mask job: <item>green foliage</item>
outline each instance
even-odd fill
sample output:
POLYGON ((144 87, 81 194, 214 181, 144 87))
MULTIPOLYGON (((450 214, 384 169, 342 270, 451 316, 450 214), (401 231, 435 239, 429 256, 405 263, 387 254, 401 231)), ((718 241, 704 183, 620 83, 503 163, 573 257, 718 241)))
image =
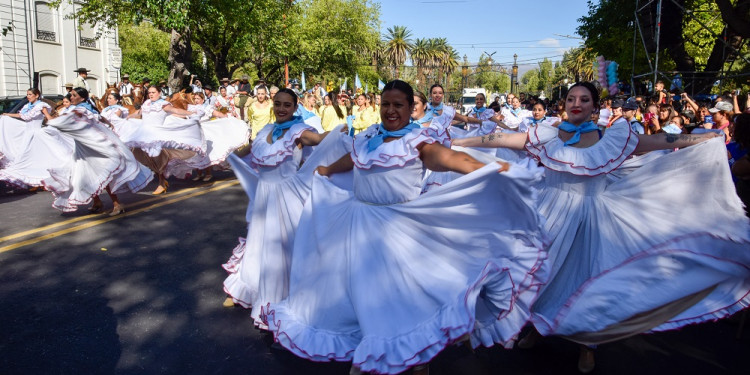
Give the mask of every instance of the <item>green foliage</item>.
POLYGON ((399 68, 406 61, 408 54, 412 47, 411 32, 404 26, 399 26, 397 25, 387 29, 387 33, 385 37, 385 49, 384 53, 385 61, 394 68, 394 74, 393 78, 400 79, 399 68))
POLYGON ((144 78, 148 78, 155 82, 168 76, 170 69, 167 59, 169 51, 170 35, 155 28, 150 24, 145 22, 138 25, 121 25, 119 29, 119 43, 123 51, 121 71, 130 75, 133 82, 139 82, 144 78))
MULTIPOLYGON (((121 71, 130 75, 133 82, 139 82, 144 78, 148 78, 155 82, 167 78, 170 70, 167 58, 169 52, 170 34, 157 29, 151 24, 146 21, 137 25, 120 25, 119 30, 119 42, 123 52, 123 59, 121 71)), ((191 73, 195 75, 205 83, 216 85, 218 81, 214 78, 212 63, 209 59, 204 67, 202 52, 198 46, 194 46, 193 64, 191 73)))
MULTIPOLYGON (((739 25, 747 25, 750 21, 750 3, 746 0, 721 1, 717 0, 676 0, 665 1, 662 10, 662 30, 659 40, 660 48, 658 70, 664 72, 677 70, 703 72, 708 73, 696 76, 695 81, 685 81, 692 86, 691 90, 706 91, 716 79, 718 72, 723 70, 729 75, 748 73, 749 67, 743 60, 733 55, 731 50, 724 47, 724 40, 737 46, 742 46, 739 55, 748 57, 749 49, 744 40, 749 37, 746 31, 732 29, 726 17, 734 17, 739 25), (717 3, 725 4, 726 8, 721 10, 717 3)), ((655 35, 650 35, 648 31, 656 29, 648 24, 655 22, 655 13, 658 2, 639 1, 639 6, 644 8, 639 14, 642 30, 646 33, 645 42, 636 32, 635 11, 636 1, 602 0, 598 2, 589 1, 589 14, 580 18, 577 33, 584 38, 586 47, 595 55, 603 55, 606 59, 617 61, 621 68, 620 77, 626 79, 631 74, 638 75, 652 71, 644 47, 644 42, 652 52, 656 45, 655 35)), ((747 76, 721 81, 736 84, 747 84, 747 76)), ((672 74, 667 74, 660 79, 670 79, 672 74)))
POLYGON ((473 74, 472 80, 470 81, 472 86, 485 88, 489 93, 500 92, 506 92, 510 91, 510 78, 507 74, 499 68, 493 65, 491 59, 482 55, 473 74))
POLYGON ((368 82, 371 86, 377 84, 377 77, 372 67, 363 68, 371 63, 370 55, 377 47, 380 11, 379 5, 368 0, 306 0, 299 3, 299 11, 292 27, 287 29, 290 55, 290 75, 299 76, 304 69, 312 83, 317 79, 313 75, 328 77, 349 77, 352 81, 355 73, 359 73, 362 83, 368 82))
POLYGON ((539 67, 528 71, 522 76, 521 81, 522 86, 521 91, 529 93, 533 95, 539 95, 542 91, 549 95, 551 88, 558 83, 555 78, 556 71, 559 73, 560 69, 556 70, 551 61, 545 58, 544 60, 538 63, 539 67))

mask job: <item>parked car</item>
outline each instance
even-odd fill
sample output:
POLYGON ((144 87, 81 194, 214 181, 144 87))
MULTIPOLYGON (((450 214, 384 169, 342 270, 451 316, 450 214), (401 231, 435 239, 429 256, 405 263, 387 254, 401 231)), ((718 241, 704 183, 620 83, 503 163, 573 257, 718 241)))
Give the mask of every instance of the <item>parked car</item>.
MULTIPOLYGON (((0 98, 0 114, 5 113, 18 113, 28 102, 25 96, 7 96, 9 97, 0 98)), ((59 102, 63 99, 64 95, 44 95, 42 99, 52 106, 59 102)))

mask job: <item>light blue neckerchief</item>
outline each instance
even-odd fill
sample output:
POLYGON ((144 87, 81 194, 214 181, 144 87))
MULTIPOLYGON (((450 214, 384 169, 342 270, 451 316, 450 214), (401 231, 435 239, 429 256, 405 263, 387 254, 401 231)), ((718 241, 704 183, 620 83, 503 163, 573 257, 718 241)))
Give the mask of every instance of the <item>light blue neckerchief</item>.
POLYGON ((24 106, 20 112, 22 114, 26 114, 32 110, 40 101, 41 100, 37 100, 33 103, 26 103, 28 104, 24 106))
POLYGON ((293 116, 290 120, 282 123, 277 122, 273 124, 274 128, 272 134, 272 143, 274 142, 283 135, 283 131, 288 129, 296 123, 301 121, 301 116, 293 116))
POLYGON ((440 112, 443 108, 443 103, 441 102, 439 106, 433 106, 430 102, 428 105, 428 109, 431 110, 431 111, 434 116, 438 116, 440 115, 439 110, 440 112))
POLYGON ((427 123, 431 122, 434 116, 433 112, 429 111, 427 111, 423 117, 419 119, 414 120, 414 122, 418 123, 420 126, 426 123, 427 123))
POLYGON ((297 112, 294 114, 301 117, 303 121, 316 116, 316 114, 308 110, 303 106, 299 105, 298 108, 297 112))
POLYGON ((83 108, 93 113, 96 114, 100 113, 87 101, 84 101, 79 104, 75 106, 78 107, 83 108))
POLYGON ((123 106, 115 104, 107 107, 103 110, 103 112, 107 112, 119 110, 125 109, 123 106))
POLYGON ((474 112, 478 115, 484 112, 487 108, 488 107, 484 107, 478 108, 475 105, 474 109, 474 112))
POLYGON ((599 130, 598 126, 591 121, 584 122, 582 125, 576 126, 566 121, 559 124, 558 128, 563 131, 575 133, 568 141, 564 142, 564 145, 567 146, 575 144, 579 142, 582 133, 586 133, 599 130))
POLYGON ((389 131, 385 129, 382 123, 379 125, 379 129, 378 134, 372 137, 368 142, 368 151, 372 151, 379 147, 379 146, 383 144, 386 138, 396 137, 398 138, 402 137, 407 134, 409 134, 412 130, 421 128, 421 125, 415 122, 411 122, 404 127, 398 130, 394 131, 389 131))
POLYGON ((545 120, 546 120, 546 115, 545 117, 541 118, 543 119, 537 120, 532 117, 531 116, 531 121, 532 125, 536 126, 539 123, 545 120))
POLYGON ((522 107, 518 107, 517 109, 512 108, 511 107, 510 112, 517 117, 521 112, 522 111, 522 107))

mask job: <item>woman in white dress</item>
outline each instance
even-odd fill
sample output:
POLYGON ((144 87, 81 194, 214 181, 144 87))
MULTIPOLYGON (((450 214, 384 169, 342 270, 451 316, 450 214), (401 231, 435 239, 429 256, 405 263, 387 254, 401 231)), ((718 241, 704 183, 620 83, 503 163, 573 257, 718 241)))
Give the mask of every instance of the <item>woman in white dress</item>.
POLYGON ((125 121, 130 113, 129 112, 128 108, 121 105, 121 96, 115 92, 111 92, 106 98, 107 107, 104 108, 101 112, 101 116, 109 122, 113 127, 113 131, 122 138, 128 138, 127 132, 128 130, 127 121, 125 121))
MULTIPOLYGON (((602 135, 592 120, 599 94, 590 83, 576 83, 568 92, 566 100, 567 121, 556 127, 541 123, 527 133, 499 134, 454 141, 454 145, 527 149, 545 168, 545 180, 541 185, 540 204, 541 214, 546 217, 545 227, 552 241, 548 249, 551 276, 534 305, 532 321, 541 335, 558 335, 586 345, 605 343, 640 333, 676 329, 685 325, 718 319, 747 307, 750 301, 750 226, 735 192, 727 166, 726 152, 721 138, 711 139, 715 134, 695 135, 672 134, 640 135, 633 132, 626 121, 617 122, 602 135), (688 147, 666 154, 625 173, 617 173, 628 166, 628 157, 644 152, 688 147), (695 186, 712 186, 712 195, 703 199, 694 195, 695 186)), ((585 373, 594 369, 593 351, 582 346, 579 369, 585 373)), ((536 334, 521 341, 522 346, 531 347, 536 334)))
POLYGON ((75 141, 74 153, 64 162, 50 170, 50 177, 44 180, 44 185, 56 197, 52 206, 64 212, 75 211, 78 205, 85 205, 93 200, 93 204, 88 210, 92 212, 100 212, 104 207, 98 195, 105 189, 114 203, 110 216, 118 215, 124 212, 124 206, 120 203, 116 194, 127 191, 136 192, 145 187, 153 177, 151 172, 137 161, 131 152, 116 135, 104 124, 109 122, 101 118, 88 101, 88 92, 82 88, 74 88, 70 94, 72 104, 68 113, 52 120, 47 123, 75 141))
MULTIPOLYGON (((158 176, 159 185, 152 194, 157 195, 167 193, 168 164, 178 162, 190 165, 191 161, 202 160, 206 154, 206 143, 198 119, 190 118, 191 113, 184 109, 174 107, 168 102, 162 99, 158 88, 151 86, 148 90, 148 99, 144 102, 139 110, 129 116, 127 123, 121 127, 130 127, 125 135, 120 134, 124 143, 133 149, 133 153, 138 161, 150 168, 158 176)), ((182 179, 186 175, 177 175, 182 179)))
POLYGON ((510 108, 506 107, 501 112, 501 119, 506 127, 513 130, 516 130, 524 119, 531 116, 531 112, 521 106, 521 102, 519 98, 514 96, 510 101, 511 106, 510 108))
POLYGON ((223 267, 230 273, 224 282, 224 290, 229 295, 224 306, 231 306, 236 303, 246 308, 252 307, 251 316, 256 326, 263 329, 268 328, 259 317, 267 304, 279 302, 288 295, 290 266, 295 231, 302 211, 303 205, 309 194, 311 181, 315 167, 335 161, 347 152, 345 145, 341 139, 344 135, 338 132, 326 137, 328 133, 320 134, 299 117, 294 115, 297 108, 297 96, 292 90, 284 88, 275 95, 273 105, 276 121, 263 128, 253 142, 250 154, 242 160, 235 155, 230 155, 229 160, 250 199, 247 212, 248 231, 246 239, 242 239, 229 260, 223 267), (311 146, 316 146, 316 150, 310 154, 311 146))
POLYGON ((191 113, 191 118, 199 119, 207 145, 206 154, 203 160, 184 165, 178 161, 169 166, 169 174, 180 176, 190 172, 193 168, 197 169, 193 181, 203 180, 207 182, 213 178, 211 170, 215 166, 221 165, 232 152, 248 144, 250 135, 250 130, 245 122, 235 117, 232 112, 228 113, 205 106, 205 96, 201 93, 193 93, 193 104, 187 105, 187 111, 191 113))
MULTIPOLYGON (((234 117, 237 115, 235 111, 234 98, 227 93, 227 88, 222 86, 219 90, 219 96, 217 96, 216 107, 215 109, 222 114, 234 117)), ((217 116, 212 116, 208 115, 211 117, 215 117, 217 116)))
POLYGON ((456 112, 454 108, 443 103, 444 95, 444 88, 439 84, 434 84, 430 89, 430 102, 427 109, 432 112, 433 118, 433 126, 440 126, 449 134, 451 138, 462 138, 488 134, 495 130, 497 120, 491 116, 486 119, 473 116, 466 116, 456 112), (455 122, 463 122, 470 128, 462 129, 451 125, 455 122))
POLYGON ((473 345, 510 344, 528 319, 529 307, 541 282, 541 262, 544 257, 540 220, 533 207, 533 192, 527 187, 537 175, 502 163, 483 164, 464 153, 452 151, 430 135, 436 132, 410 121, 414 94, 411 87, 402 80, 387 83, 382 93, 381 116, 383 123, 374 125, 354 138, 351 152, 330 166, 319 168, 295 238, 289 295, 283 302, 270 305, 266 319, 278 342, 297 356, 316 361, 353 361, 353 371, 393 374, 418 366, 417 371, 424 373, 428 362, 448 345, 471 338, 473 345), (425 168, 455 171, 468 174, 449 185, 420 196, 425 168), (353 191, 339 186, 335 179, 353 175, 353 191))
MULTIPOLYGON (((528 116, 524 118, 512 128, 508 127, 505 123, 498 124, 500 128, 499 132, 508 134, 519 133, 526 134, 531 128, 540 124, 546 124, 554 127, 561 120, 557 117, 547 117, 544 102, 540 101, 534 104, 528 116)), ((516 150, 508 148, 495 148, 495 156, 501 159, 521 164, 527 164, 531 163, 536 164, 536 162, 526 150, 516 150)), ((498 119, 502 116, 496 116, 498 119)))
POLYGON ((48 169, 59 166, 63 160, 67 160, 73 152, 73 142, 54 128, 42 127, 42 122, 46 119, 51 119, 52 108, 40 99, 40 93, 38 89, 32 88, 27 90, 26 97, 28 102, 19 113, 5 113, 0 119, 0 179, 16 186, 24 188, 30 187, 34 188, 42 186, 42 181, 50 176, 48 169))

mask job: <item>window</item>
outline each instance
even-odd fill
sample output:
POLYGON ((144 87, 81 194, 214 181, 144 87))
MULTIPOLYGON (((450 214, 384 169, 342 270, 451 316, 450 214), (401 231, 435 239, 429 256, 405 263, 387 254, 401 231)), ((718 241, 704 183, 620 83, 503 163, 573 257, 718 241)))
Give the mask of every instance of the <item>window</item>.
POLYGON ((88 24, 82 23, 81 28, 79 32, 79 45, 83 47, 93 48, 97 48, 97 37, 96 33, 95 28, 88 24))
POLYGON ((46 73, 42 73, 40 76, 40 88, 43 94, 47 95, 58 94, 62 94, 62 88, 58 76, 53 74, 46 73))
POLYGON ((36 39, 55 42, 57 41, 56 28, 56 16, 53 10, 44 2, 35 2, 36 28, 36 39))

